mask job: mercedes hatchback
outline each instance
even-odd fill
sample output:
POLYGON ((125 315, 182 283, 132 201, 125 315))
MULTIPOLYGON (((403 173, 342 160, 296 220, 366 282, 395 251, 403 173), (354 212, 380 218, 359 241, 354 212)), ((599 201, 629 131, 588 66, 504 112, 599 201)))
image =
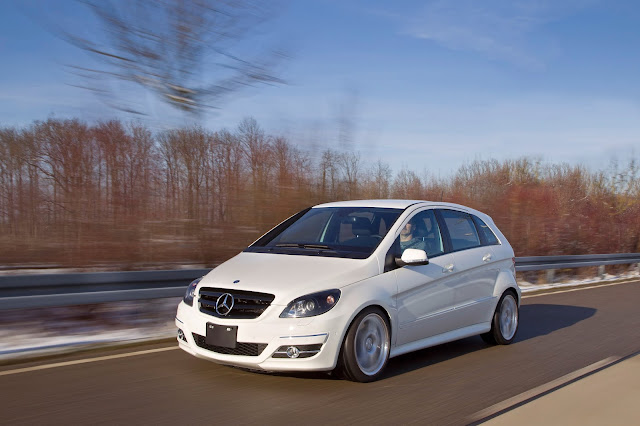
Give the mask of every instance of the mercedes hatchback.
POLYGON ((272 229, 239 254, 190 284, 176 314, 179 347, 192 355, 219 363, 266 371, 338 371, 346 378, 363 383, 380 378, 389 359, 408 352, 479 334, 489 343, 510 344, 516 335, 521 294, 515 278, 514 251, 489 216, 467 207, 450 203, 402 200, 362 200, 324 204, 303 210, 272 229))

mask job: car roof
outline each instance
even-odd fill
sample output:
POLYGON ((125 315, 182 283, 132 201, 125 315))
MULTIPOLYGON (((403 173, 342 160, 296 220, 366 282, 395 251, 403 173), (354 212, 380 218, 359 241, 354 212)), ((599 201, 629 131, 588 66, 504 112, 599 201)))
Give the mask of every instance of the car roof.
POLYGON ((483 221, 493 223, 493 219, 489 215, 477 210, 463 205, 452 203, 437 201, 415 200, 389 199, 369 199, 367 200, 359 200, 343 201, 326 203, 314 206, 313 208, 336 207, 362 207, 385 208, 406 209, 410 207, 430 207, 451 208, 468 212, 480 217, 483 221))
POLYGON ((467 210, 473 210, 471 208, 457 204, 452 203, 417 200, 385 199, 374 199, 370 200, 361 200, 343 201, 326 203, 314 206, 314 208, 335 207, 364 207, 387 208, 405 209, 411 206, 431 206, 450 207, 467 210))

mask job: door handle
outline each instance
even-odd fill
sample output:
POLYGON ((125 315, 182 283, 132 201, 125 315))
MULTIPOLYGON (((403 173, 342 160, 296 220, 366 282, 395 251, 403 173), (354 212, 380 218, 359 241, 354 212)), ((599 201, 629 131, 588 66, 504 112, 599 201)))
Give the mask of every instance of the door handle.
POLYGON ((485 262, 487 262, 491 260, 492 256, 491 254, 485 254, 482 259, 485 262))
POLYGON ((454 265, 452 264, 450 264, 444 267, 442 272, 445 273, 452 272, 454 269, 454 265))

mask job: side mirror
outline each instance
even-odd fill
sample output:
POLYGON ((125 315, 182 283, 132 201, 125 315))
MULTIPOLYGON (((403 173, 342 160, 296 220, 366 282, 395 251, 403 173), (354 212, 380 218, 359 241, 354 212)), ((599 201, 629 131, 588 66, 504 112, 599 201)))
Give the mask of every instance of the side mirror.
POLYGON ((401 267, 407 265, 411 266, 426 265, 429 263, 427 255, 424 250, 416 249, 406 249, 402 254, 402 258, 396 258, 396 264, 401 267))

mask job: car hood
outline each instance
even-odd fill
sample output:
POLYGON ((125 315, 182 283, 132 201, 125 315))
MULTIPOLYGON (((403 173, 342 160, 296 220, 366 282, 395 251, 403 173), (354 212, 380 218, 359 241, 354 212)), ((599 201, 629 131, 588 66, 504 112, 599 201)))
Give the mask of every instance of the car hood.
POLYGON ((350 259, 330 257, 243 252, 210 271, 200 282, 199 287, 212 287, 253 291, 274 294, 275 298, 272 304, 277 305, 286 305, 294 299, 307 294, 328 289, 337 288, 377 275, 379 271, 377 260, 373 256, 367 259, 350 259))

